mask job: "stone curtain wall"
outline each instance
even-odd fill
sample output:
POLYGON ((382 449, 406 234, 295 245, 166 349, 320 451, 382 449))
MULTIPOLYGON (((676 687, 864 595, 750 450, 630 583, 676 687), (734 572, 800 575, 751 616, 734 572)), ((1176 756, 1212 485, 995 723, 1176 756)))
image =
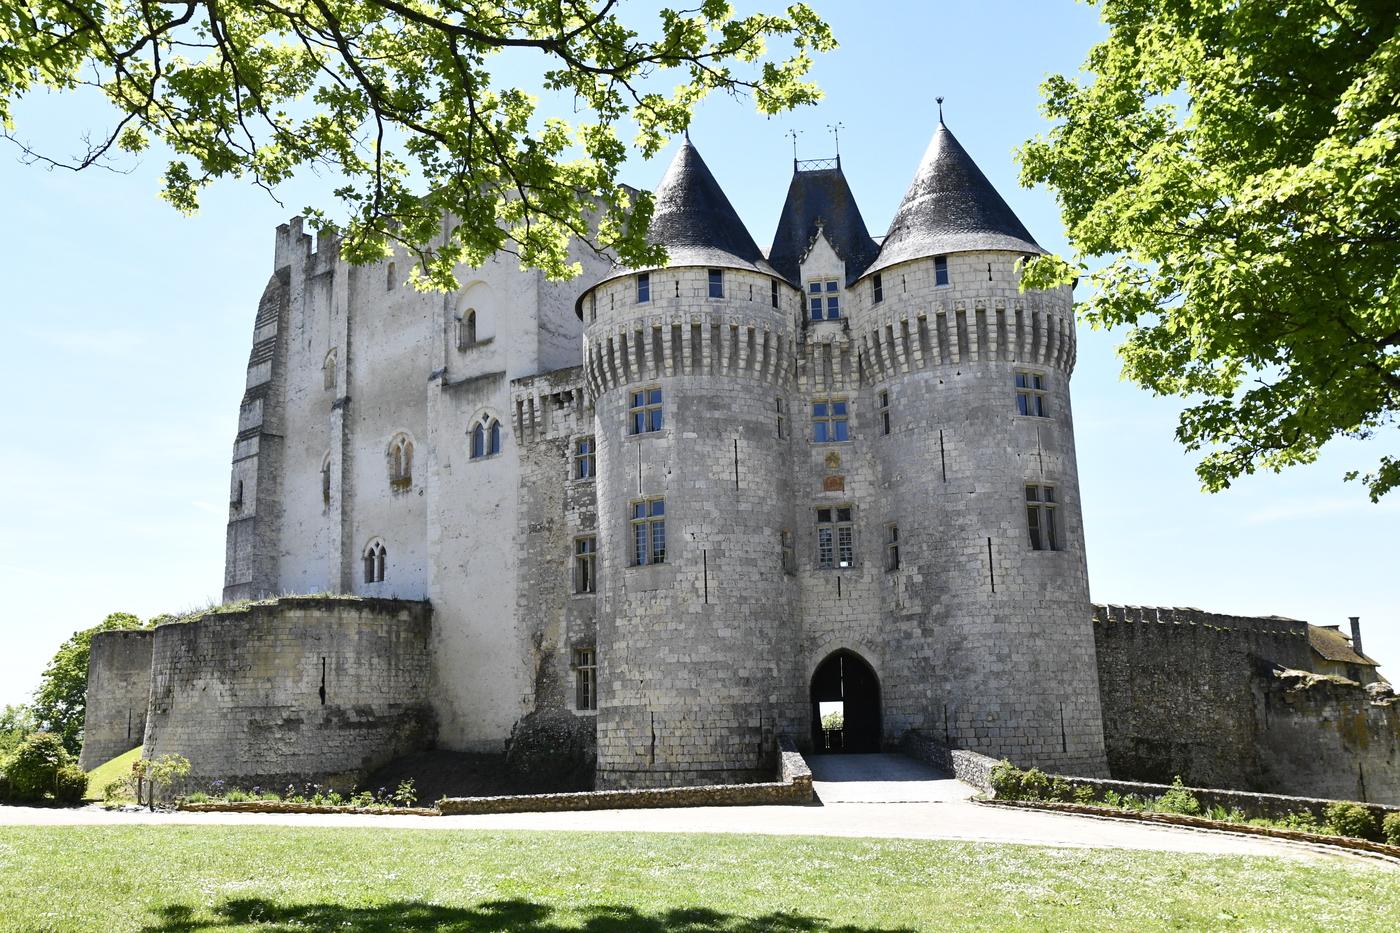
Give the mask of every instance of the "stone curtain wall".
POLYGON ((90 770, 114 757, 140 745, 145 731, 149 696, 152 647, 154 632, 150 630, 97 632, 92 638, 88 674, 83 745, 79 763, 84 770, 90 770))
POLYGON ((1385 802, 1400 802, 1400 717, 1393 697, 1346 680, 1303 674, 1310 661, 1305 622, 1287 619, 1225 616, 1192 609, 1145 608, 1095 605, 1094 626, 1109 767, 1115 779, 1164 783, 1179 775, 1187 785, 1385 802))
POLYGON ((151 665, 151 702, 144 743, 148 758, 175 752, 191 760, 191 781, 203 785, 217 779, 244 786, 278 787, 303 780, 347 786, 393 758, 422 748, 433 738, 433 723, 428 704, 430 608, 426 602, 339 597, 288 597, 238 610, 210 613, 188 622, 164 625, 155 629, 151 665))

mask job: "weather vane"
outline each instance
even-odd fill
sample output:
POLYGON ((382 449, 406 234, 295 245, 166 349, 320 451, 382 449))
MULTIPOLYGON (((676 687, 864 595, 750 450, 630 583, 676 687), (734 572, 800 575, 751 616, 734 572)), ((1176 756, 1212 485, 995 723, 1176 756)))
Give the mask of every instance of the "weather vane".
POLYGON ((836 154, 838 158, 840 154, 839 149, 839 130, 844 127, 844 123, 839 122, 834 124, 828 124, 827 129, 834 135, 836 154))
POLYGON ((939 96, 935 98, 938 105, 939 113, 939 120, 941 124, 943 121, 943 108, 944 96, 939 96))

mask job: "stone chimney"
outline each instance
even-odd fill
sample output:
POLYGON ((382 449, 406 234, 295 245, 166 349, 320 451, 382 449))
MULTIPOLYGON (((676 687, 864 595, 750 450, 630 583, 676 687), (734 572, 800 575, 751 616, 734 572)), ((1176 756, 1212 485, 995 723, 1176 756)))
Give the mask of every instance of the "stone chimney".
POLYGON ((1351 637, 1353 651, 1359 655, 1363 655, 1359 617, 1350 617, 1351 637))

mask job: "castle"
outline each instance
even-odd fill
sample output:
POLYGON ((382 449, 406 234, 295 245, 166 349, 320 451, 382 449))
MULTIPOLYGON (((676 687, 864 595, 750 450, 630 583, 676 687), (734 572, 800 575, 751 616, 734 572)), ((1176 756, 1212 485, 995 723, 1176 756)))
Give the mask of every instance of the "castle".
MULTIPOLYGON (((1132 702, 1100 685, 1105 624, 1144 618, 1090 607, 1069 387, 1076 352, 1071 288, 1020 292, 1018 263, 1043 251, 941 120, 885 238, 871 237, 838 160, 796 163, 770 249, 760 249, 688 137, 657 188, 650 237, 670 254, 665 268, 622 269, 581 250, 582 278, 559 284, 502 256, 460 274, 462 288, 447 295, 405 288, 402 258, 359 268, 342 262, 334 238, 303 235, 299 219, 278 229, 273 273, 260 300, 232 467, 224 600, 313 593, 95 642, 87 761, 124 742, 190 756, 199 775, 252 779, 357 774, 422 745, 479 752, 539 743, 592 763, 599 788, 757 781, 771 775, 780 734, 819 749, 880 750, 912 731, 1021 764, 1088 776, 1109 774, 1105 702, 1132 702), (843 711, 840 729, 822 729, 826 708, 843 711)), ((1281 643, 1294 662, 1308 653, 1297 622, 1281 643)))

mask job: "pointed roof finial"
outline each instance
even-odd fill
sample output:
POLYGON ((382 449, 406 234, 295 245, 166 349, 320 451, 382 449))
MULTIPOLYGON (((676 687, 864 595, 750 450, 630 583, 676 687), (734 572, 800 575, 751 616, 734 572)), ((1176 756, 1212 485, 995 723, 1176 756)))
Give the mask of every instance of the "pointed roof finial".
POLYGON ((794 172, 797 172, 798 162, 798 156, 797 137, 801 131, 794 129, 789 130, 785 135, 791 137, 793 144, 793 160, 794 172))
POLYGON ((683 130, 684 137, 686 142, 688 143, 690 142, 690 138, 688 126, 683 130))
POLYGON ((938 105, 939 115, 939 123, 943 124, 944 121, 943 116, 943 107, 944 97, 939 96, 935 98, 938 105))

